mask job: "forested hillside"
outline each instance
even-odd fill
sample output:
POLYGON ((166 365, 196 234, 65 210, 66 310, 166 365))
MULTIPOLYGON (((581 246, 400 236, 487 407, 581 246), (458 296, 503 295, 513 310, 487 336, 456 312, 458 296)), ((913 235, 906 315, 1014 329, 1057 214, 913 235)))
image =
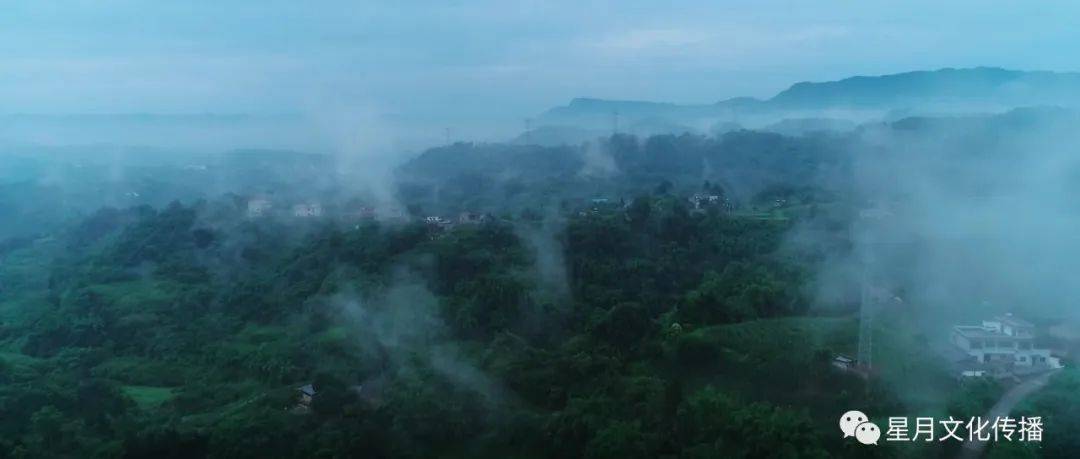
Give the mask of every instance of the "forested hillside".
MULTIPOLYGON (((717 137, 613 135, 576 147, 459 143, 429 150, 398 169, 392 192, 405 212, 396 213, 366 195, 333 202, 344 191, 322 192, 349 178, 338 177, 309 190, 296 183, 333 162, 237 153, 214 173, 253 181, 247 190, 159 205, 107 206, 63 219, 50 229, 0 241, 0 457, 594 457, 864 457, 869 450, 845 441, 836 432, 836 415, 853 406, 871 413, 972 415, 988 408, 1003 389, 994 382, 959 383, 935 354, 935 338, 919 320, 937 313, 933 304, 903 304, 915 280, 888 286, 900 305, 884 310, 875 330, 876 370, 862 374, 837 368, 833 358, 856 353, 858 292, 849 285, 828 287, 833 266, 856 250, 853 221, 871 203, 855 172, 871 161, 896 179, 898 161, 921 165, 920 177, 948 176, 950 193, 980 195, 1010 184, 1004 175, 981 174, 979 181, 929 165, 941 150, 900 148, 948 134, 939 147, 979 151, 954 157, 959 164, 983 157, 1008 165, 1016 144, 982 141, 987 130, 1000 132, 1045 115, 1038 112, 968 120, 914 119, 848 133, 819 133, 796 137, 743 130, 717 137), (909 141, 893 150, 873 144, 885 134, 909 141), (295 196, 309 204, 276 210, 268 204, 295 196), (296 188, 266 196, 285 179, 296 188)), ((949 446, 912 444, 872 450, 885 457, 954 453, 949 446)), ((1066 425, 1076 415, 1045 397, 1032 405, 1066 425)), ((1076 377, 1063 374, 1047 397, 1064 397, 1076 377)), ((1046 440, 1047 451, 1068 451, 1068 435, 1046 440)), ((999 451, 1034 455, 1033 449, 1009 447, 999 451)))
POLYGON ((330 221, 301 229, 270 220, 247 220, 242 208, 228 201, 102 210, 53 237, 6 246, 0 270, 3 356, 2 370, 3 445, 9 456, 130 457, 508 456, 557 457, 778 455, 797 450, 825 455, 817 421, 804 409, 764 400, 760 393, 718 387, 712 372, 760 363, 766 366, 723 380, 722 385, 752 385, 769 371, 812 370, 812 377, 780 384, 771 391, 810 390, 814 397, 857 397, 862 383, 833 374, 818 356, 836 345, 815 337, 821 326, 846 328, 841 318, 814 324, 791 319, 808 313, 803 262, 780 250, 787 221, 728 216, 717 210, 692 214, 683 199, 665 194, 642 194, 627 207, 573 214, 555 237, 564 244, 565 278, 542 276, 527 237, 542 223, 522 217, 436 231, 423 224, 343 226, 330 221), (805 342, 803 351, 777 354, 744 335, 783 332, 786 342, 805 342), (300 404, 297 388, 310 383, 316 392, 310 406, 300 404), (811 388, 851 385, 847 395, 819 394, 811 388))

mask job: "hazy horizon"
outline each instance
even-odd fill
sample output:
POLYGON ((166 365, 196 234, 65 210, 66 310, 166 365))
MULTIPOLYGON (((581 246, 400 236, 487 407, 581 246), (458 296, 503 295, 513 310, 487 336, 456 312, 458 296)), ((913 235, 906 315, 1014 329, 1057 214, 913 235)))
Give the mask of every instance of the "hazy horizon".
POLYGON ((1075 458, 1080 450, 1080 283, 1073 281, 1080 252, 1080 70, 1073 50, 1080 41, 1080 4, 990 1, 703 1, 583 0, 156 2, 125 0, 0 3, 0 263, 0 458, 330 458, 619 458, 962 457, 1075 458))
POLYGON ((818 2, 807 6, 786 2, 731 2, 723 6, 697 0, 658 7, 639 2, 423 2, 409 6, 388 2, 354 3, 335 1, 300 6, 288 3, 145 5, 127 1, 95 2, 72 1, 47 4, 11 3, 0 23, 0 53, 7 71, 0 78, 0 113, 241 113, 257 115, 318 112, 328 103, 411 119, 463 117, 512 118, 528 117, 577 97, 701 104, 738 96, 768 97, 798 81, 827 81, 854 75, 873 75, 949 67, 993 66, 1023 70, 1069 71, 1077 69, 1064 50, 1080 40, 1075 24, 1080 7, 1057 8, 1053 14, 1030 13, 1022 25, 1010 21, 1027 7, 998 1, 993 9, 985 2, 890 4, 882 2, 818 2))

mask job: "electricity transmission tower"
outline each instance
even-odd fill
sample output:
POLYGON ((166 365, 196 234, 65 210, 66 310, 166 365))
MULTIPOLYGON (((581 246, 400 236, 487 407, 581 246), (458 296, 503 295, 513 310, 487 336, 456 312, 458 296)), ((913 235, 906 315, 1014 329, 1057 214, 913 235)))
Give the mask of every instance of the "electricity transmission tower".
POLYGON ((859 366, 867 371, 872 370, 873 334, 873 326, 874 314, 878 305, 875 298, 871 293, 868 283, 867 266, 863 260, 863 270, 861 282, 861 286, 858 339, 858 344, 856 361, 859 366))
POLYGON ((905 244, 900 240, 896 240, 895 235, 887 235, 888 223, 896 221, 890 212, 878 208, 861 211, 856 225, 858 234, 853 235, 853 240, 862 251, 856 254, 860 271, 860 301, 858 337, 856 363, 864 371, 872 371, 873 359, 873 331, 875 315, 882 305, 885 295, 881 289, 873 287, 876 282, 879 286, 883 281, 888 285, 887 279, 880 278, 885 272, 881 270, 883 266, 878 266, 882 252, 886 250, 893 250, 905 244))

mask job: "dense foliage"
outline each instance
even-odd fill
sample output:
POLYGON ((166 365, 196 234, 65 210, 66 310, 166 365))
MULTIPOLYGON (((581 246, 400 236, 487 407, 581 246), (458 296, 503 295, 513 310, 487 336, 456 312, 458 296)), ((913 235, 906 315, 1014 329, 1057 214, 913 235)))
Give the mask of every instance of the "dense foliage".
MULTIPOLYGON (((853 406, 870 413, 903 414, 908 393, 928 384, 955 389, 956 383, 926 362, 927 340, 897 320, 880 327, 881 373, 861 377, 830 365, 836 353, 853 354, 858 324, 851 303, 812 309, 815 264, 851 248, 846 234, 854 203, 844 200, 844 179, 822 186, 822 174, 843 174, 850 165, 843 151, 850 140, 825 134, 797 138, 739 130, 718 138, 664 135, 641 140, 620 134, 580 147, 501 146, 463 143, 430 150, 400 170, 398 195, 411 216, 398 220, 346 219, 328 209, 325 218, 252 217, 239 194, 167 204, 106 207, 39 232, 0 240, 0 457, 687 457, 863 457, 870 451, 839 438, 834 417, 853 406), (484 219, 451 227, 424 222, 425 215, 452 215, 464 210, 489 212, 484 219), (813 229, 829 247, 792 244, 795 226, 813 229), (297 389, 311 384, 310 401, 297 389)), ((960 415, 983 409, 999 394, 1001 387, 973 385, 935 401, 960 415)), ((267 171, 266 189, 291 177, 282 170, 303 169, 301 177, 319 176, 300 162, 277 168, 272 159, 241 162, 245 171, 267 171)), ((874 454, 890 456, 901 449, 877 448, 874 454)), ((1046 444, 1064 452, 1071 444, 1046 444)))
MULTIPOLYGON (((760 392, 735 390, 738 379, 716 378, 727 367, 745 366, 745 358, 770 359, 782 354, 739 339, 729 324, 806 314, 802 267, 780 248, 787 221, 729 216, 717 211, 690 212, 683 200, 669 195, 641 195, 629 205, 568 214, 561 230, 547 234, 563 247, 565 289, 541 281, 533 251, 522 234, 540 230, 539 221, 500 219, 439 232, 422 224, 341 226, 328 221, 303 228, 243 218, 243 209, 228 201, 99 211, 50 239, 7 243, 3 269, 3 364, 0 368, 3 449, 9 457, 311 457, 382 456, 685 457, 825 455, 816 422, 804 409, 770 403, 760 392), (309 408, 299 408, 296 388, 311 382, 317 391, 309 408)), ((811 353, 791 356, 792 364, 818 368, 806 382, 842 379, 811 353)), ((812 332, 796 326, 787 339, 809 339, 812 332)), ((762 321, 765 334, 780 330, 762 321)))

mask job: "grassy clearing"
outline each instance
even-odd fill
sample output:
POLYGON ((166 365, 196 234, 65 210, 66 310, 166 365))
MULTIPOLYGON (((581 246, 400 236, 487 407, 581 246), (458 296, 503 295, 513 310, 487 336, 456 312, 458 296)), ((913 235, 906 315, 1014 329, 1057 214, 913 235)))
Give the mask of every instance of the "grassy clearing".
POLYGON ((156 408, 175 397, 176 395, 173 388, 167 387, 126 385, 121 388, 128 397, 135 401, 139 408, 146 410, 156 408))
POLYGON ((743 361, 757 363, 781 359, 786 360, 810 360, 815 349, 825 348, 841 352, 850 352, 854 346, 854 332, 858 324, 851 318, 792 317, 793 318, 760 319, 741 323, 708 327, 695 331, 716 342, 732 355, 743 361))
POLYGON ((175 293, 183 287, 170 282, 147 280, 135 280, 105 284, 100 284, 93 287, 94 291, 104 296, 106 300, 117 310, 126 313, 134 313, 168 309, 175 299, 175 293))

